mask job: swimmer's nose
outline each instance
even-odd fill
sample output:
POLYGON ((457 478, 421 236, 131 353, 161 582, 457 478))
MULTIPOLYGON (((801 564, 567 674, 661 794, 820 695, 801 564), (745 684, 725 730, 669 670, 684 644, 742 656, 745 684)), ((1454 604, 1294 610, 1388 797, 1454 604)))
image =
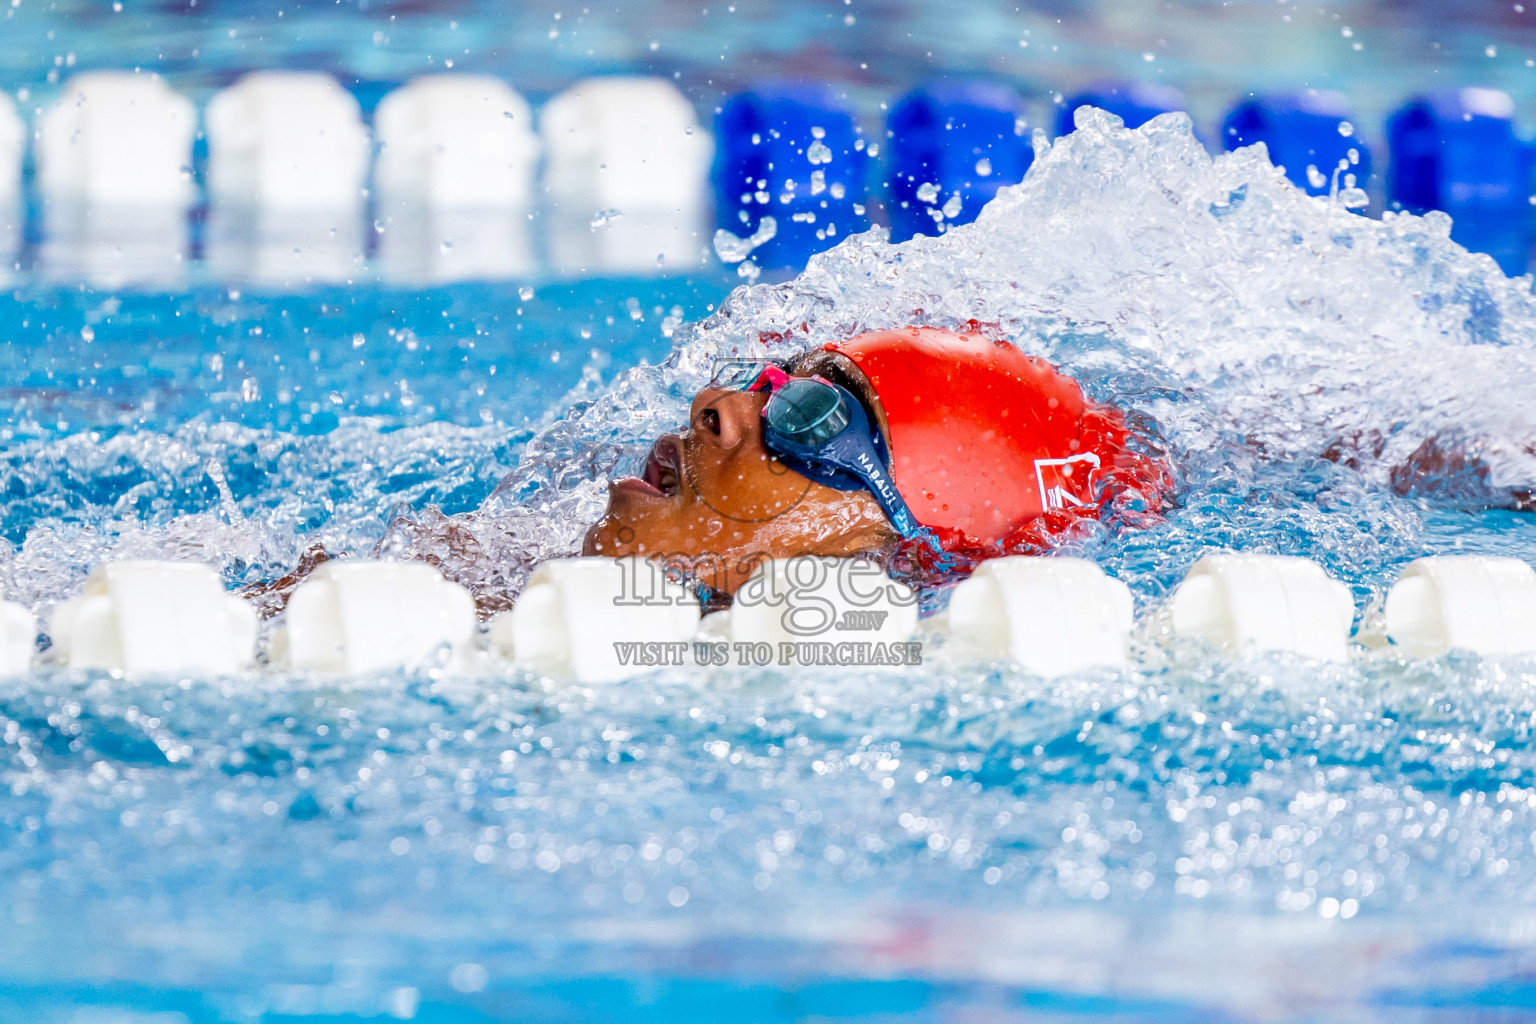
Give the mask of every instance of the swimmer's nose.
POLYGON ((702 394, 695 410, 691 425, 696 434, 729 451, 759 433, 762 401, 760 397, 745 393, 720 391, 702 394))

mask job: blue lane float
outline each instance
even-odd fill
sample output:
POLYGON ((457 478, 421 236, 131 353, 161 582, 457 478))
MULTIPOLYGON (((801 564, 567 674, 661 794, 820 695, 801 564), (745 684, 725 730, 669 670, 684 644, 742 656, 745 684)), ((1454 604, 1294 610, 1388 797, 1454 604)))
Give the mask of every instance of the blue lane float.
POLYGON ((1387 178, 1387 199, 1412 213, 1441 210, 1453 217, 1452 238, 1470 249, 1491 254, 1507 274, 1525 273, 1532 241, 1529 219, 1529 196, 1533 157, 1532 145, 1516 137, 1513 124, 1514 102, 1506 93, 1491 89, 1467 88, 1414 98, 1390 116, 1386 125, 1392 159, 1387 178))
POLYGON ((1127 128, 1138 128, 1160 114, 1186 110, 1183 94, 1173 87, 1146 83, 1126 82, 1102 82, 1067 100, 1058 111, 1055 131, 1059 137, 1075 130, 1075 111, 1082 106, 1090 106, 1105 110, 1119 117, 1127 128))
POLYGON ((1302 93, 1262 96, 1244 102, 1232 110, 1223 123, 1222 142, 1227 152, 1263 141, 1273 164, 1284 168, 1287 178, 1311 195, 1327 195, 1335 189, 1365 186, 1371 174, 1370 152, 1354 134, 1345 97, 1341 93, 1311 89, 1302 93))
POLYGON ((887 127, 891 147, 890 216, 892 241, 903 241, 917 234, 936 235, 956 224, 970 223, 1001 186, 1020 182, 1033 160, 1033 150, 1024 128, 1022 101, 1015 90, 1003 84, 974 81, 931 84, 908 93, 892 108, 887 127))
POLYGON ((868 146, 843 98, 826 86, 784 85, 760 88, 735 96, 725 103, 716 119, 717 151, 714 173, 719 228, 737 237, 754 241, 750 258, 761 267, 801 266, 809 256, 833 245, 844 236, 866 229, 868 146), (771 235, 763 220, 773 218, 771 235))

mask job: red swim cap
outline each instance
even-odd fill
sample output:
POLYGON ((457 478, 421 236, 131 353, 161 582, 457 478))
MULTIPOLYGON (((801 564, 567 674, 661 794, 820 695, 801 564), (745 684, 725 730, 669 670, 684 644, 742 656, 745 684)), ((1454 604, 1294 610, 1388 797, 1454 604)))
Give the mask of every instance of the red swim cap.
MULTIPOLYGON (((1070 521, 1100 508, 1113 470, 1125 468, 1125 426, 1119 410, 1086 400, 1077 382, 1006 342, 933 328, 913 327, 865 334, 827 347, 850 358, 865 375, 885 412, 893 461, 893 479, 918 521, 945 537, 946 546, 1017 546, 1014 541, 1040 518, 1070 521)), ((1166 470, 1161 479, 1149 481, 1153 495, 1166 490, 1166 470)))

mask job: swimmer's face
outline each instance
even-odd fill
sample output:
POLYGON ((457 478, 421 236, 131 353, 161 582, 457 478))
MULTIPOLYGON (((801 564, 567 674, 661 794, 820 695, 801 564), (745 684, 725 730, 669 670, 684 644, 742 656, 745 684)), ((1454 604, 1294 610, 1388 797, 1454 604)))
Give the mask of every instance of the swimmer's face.
POLYGON ((876 551, 890 544, 895 536, 877 502, 865 491, 838 491, 812 481, 779 462, 764 446, 761 415, 767 395, 706 388, 692 402, 688 429, 680 435, 665 435, 653 445, 641 476, 612 482, 606 514, 586 535, 583 554, 605 556, 661 556, 692 564, 699 579, 717 590, 733 594, 751 572, 756 558, 813 554, 837 556, 876 551))

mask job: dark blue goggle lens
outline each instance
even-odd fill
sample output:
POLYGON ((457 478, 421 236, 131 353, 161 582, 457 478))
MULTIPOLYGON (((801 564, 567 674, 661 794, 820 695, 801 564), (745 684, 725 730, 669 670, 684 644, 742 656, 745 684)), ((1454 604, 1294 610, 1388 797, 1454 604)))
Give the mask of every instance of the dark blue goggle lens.
POLYGON ((850 414, 845 401, 836 388, 824 381, 810 378, 794 378, 774 392, 764 412, 769 426, 795 443, 813 447, 823 444, 839 435, 850 424, 850 414))

